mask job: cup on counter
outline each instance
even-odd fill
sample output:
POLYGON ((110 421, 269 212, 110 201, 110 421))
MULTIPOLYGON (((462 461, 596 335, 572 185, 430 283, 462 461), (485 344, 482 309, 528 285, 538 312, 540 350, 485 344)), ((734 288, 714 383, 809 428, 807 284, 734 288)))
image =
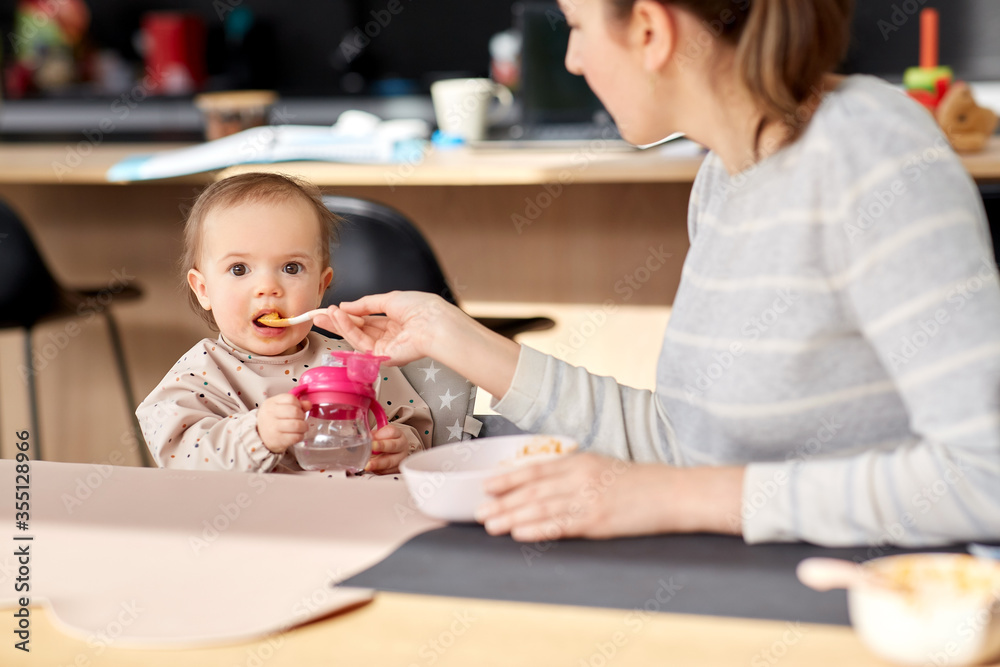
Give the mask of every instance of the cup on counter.
POLYGON ((485 138, 488 125, 501 117, 513 105, 513 95, 508 88, 487 78, 442 79, 431 84, 431 96, 439 129, 445 134, 460 137, 466 141, 479 141, 485 138), (495 112, 490 112, 491 103, 494 98, 499 102, 499 106, 495 112))
POLYGON ((206 30, 203 20, 197 14, 172 11, 152 11, 143 15, 141 22, 142 48, 148 75, 151 81, 151 94, 180 95, 192 93, 202 88, 206 79, 206 30))
POLYGON ((265 90, 245 90, 241 91, 225 91, 200 94, 194 98, 194 105, 203 112, 205 123, 205 135, 207 140, 218 139, 254 127, 268 125, 271 109, 278 99, 277 92, 265 90))

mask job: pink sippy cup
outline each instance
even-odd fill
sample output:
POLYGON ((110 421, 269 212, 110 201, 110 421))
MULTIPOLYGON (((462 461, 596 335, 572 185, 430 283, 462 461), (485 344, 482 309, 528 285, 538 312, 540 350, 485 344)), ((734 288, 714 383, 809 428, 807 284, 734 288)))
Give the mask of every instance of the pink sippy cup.
POLYGON ((299 384, 290 393, 298 398, 310 401, 311 407, 306 416, 307 430, 304 440, 294 445, 294 454, 303 470, 346 470, 350 475, 363 471, 372 453, 372 442, 368 424, 368 411, 374 412, 377 428, 388 424, 384 410, 377 400, 373 384, 378 376, 380 364, 389 358, 360 352, 334 351, 323 358, 326 365, 310 369, 302 374, 299 384))

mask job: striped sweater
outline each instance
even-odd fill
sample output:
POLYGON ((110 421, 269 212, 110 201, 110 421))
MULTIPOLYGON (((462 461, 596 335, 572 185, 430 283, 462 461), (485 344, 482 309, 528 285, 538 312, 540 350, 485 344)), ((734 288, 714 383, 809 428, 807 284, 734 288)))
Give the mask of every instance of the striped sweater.
POLYGON ((656 392, 625 387, 523 347, 512 386, 495 408, 524 429, 573 435, 592 451, 619 457, 682 466, 746 464, 742 511, 730 518, 749 543, 802 540, 827 545, 932 545, 956 541, 1000 539, 1000 289, 985 217, 975 185, 927 113, 880 79, 850 77, 826 97, 799 140, 742 172, 731 176, 716 155, 708 155, 693 185, 688 221, 691 244, 659 358, 656 392))

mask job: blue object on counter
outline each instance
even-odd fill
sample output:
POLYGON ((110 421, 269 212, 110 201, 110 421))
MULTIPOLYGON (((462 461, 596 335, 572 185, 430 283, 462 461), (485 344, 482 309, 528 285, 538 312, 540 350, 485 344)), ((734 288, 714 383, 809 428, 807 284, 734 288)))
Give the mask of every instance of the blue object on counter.
POLYGON ((389 97, 419 94, 420 89, 416 81, 411 79, 399 78, 377 79, 371 83, 371 91, 373 95, 389 97))
POLYGON ((464 138, 458 135, 446 133, 440 130, 435 130, 431 137, 431 142, 434 147, 440 150, 446 150, 460 147, 466 144, 464 138))

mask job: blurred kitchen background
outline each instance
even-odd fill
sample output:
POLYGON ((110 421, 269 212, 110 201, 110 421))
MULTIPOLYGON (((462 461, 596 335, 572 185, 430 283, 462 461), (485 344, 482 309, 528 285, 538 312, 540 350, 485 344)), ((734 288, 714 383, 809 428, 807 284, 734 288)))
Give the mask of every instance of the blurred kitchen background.
MULTIPOLYGON (((163 104, 143 104, 113 139, 197 139, 201 120, 187 102, 195 92, 255 88, 275 89, 285 101, 286 123, 332 123, 341 110, 351 107, 367 108, 390 118, 399 114, 434 119, 426 96, 430 82, 443 78, 491 74, 490 37, 511 28, 517 3, 511 0, 219 0, 0 0, 0 66, 3 70, 0 136, 9 139, 70 134, 95 125, 87 110, 97 103, 96 113, 107 113, 109 102, 119 97, 127 105, 148 94, 160 97, 163 104), (169 69, 179 59, 189 71, 169 69), (148 85, 150 71, 162 77, 148 85)), ((852 47, 843 68, 845 72, 868 72, 899 82, 905 68, 918 62, 918 10, 935 4, 941 13, 941 63, 951 65, 959 78, 975 81, 1000 81, 1000 3, 995 0, 859 0, 856 9, 852 47)))

